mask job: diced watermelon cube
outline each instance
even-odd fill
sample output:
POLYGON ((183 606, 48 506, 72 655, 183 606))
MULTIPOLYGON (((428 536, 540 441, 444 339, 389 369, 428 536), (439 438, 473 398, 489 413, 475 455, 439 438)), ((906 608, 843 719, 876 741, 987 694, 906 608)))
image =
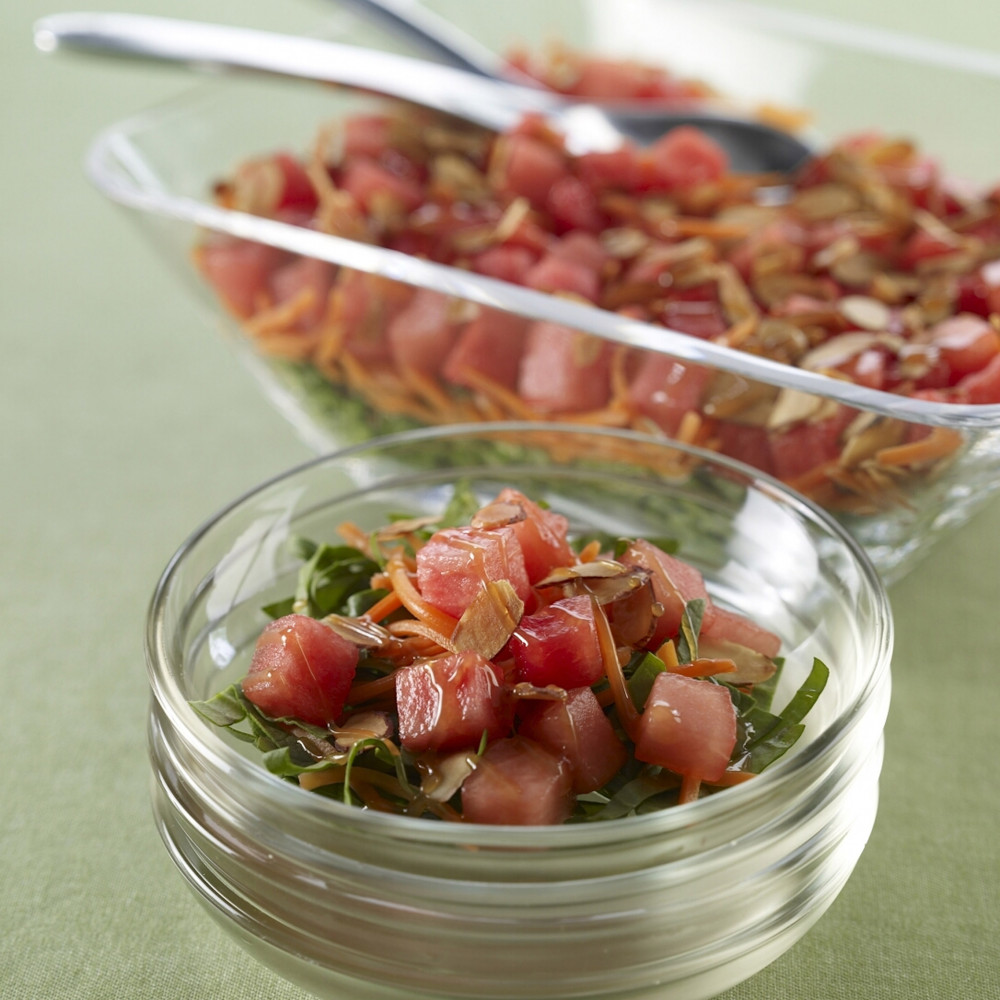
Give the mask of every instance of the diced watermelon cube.
POLYGON ((358 157, 347 161, 340 179, 340 187, 352 195, 359 205, 369 212, 378 204, 379 199, 387 196, 393 200, 403 212, 409 212, 418 207, 424 200, 422 188, 413 178, 400 176, 373 160, 363 157, 358 157))
POLYGON ((583 153, 577 159, 577 173, 583 181, 595 190, 612 188, 624 191, 629 191, 635 188, 640 176, 638 149, 634 144, 629 142, 612 151, 583 153))
POLYGON ((463 817, 469 822, 508 825, 553 825, 563 823, 571 813, 573 805, 572 782, 568 764, 537 744, 523 737, 515 736, 493 742, 478 761, 475 770, 463 783, 461 791, 463 817))
POLYGON ((477 748, 485 733, 488 740, 497 739, 509 732, 512 721, 512 709, 503 686, 503 676, 494 664, 476 652, 466 651, 416 663, 397 669, 395 676, 395 687, 400 743, 405 749, 415 752, 432 751, 448 752, 477 748))
POLYGON ((963 377, 956 387, 955 392, 958 400, 975 404, 991 404, 1000 403, 1000 354, 988 362, 984 368, 963 377))
POLYGON ((556 323, 541 321, 532 324, 529 328, 518 380, 518 393, 526 403, 545 414, 581 412, 602 407, 607 403, 611 393, 610 376, 611 345, 601 339, 556 323))
POLYGON ((931 330, 931 340, 955 377, 953 381, 957 382, 960 377, 983 369, 993 357, 1000 353, 1000 335, 987 319, 967 313, 950 317, 934 325, 931 330))
POLYGON ((780 651, 781 639, 775 634, 742 615, 717 605, 713 605, 712 613, 702 621, 701 636, 707 639, 729 641, 756 651, 770 658, 776 657, 780 651))
POLYGON ((567 689, 595 684, 604 677, 605 670, 595 624, 592 602, 589 595, 580 595, 558 600, 530 615, 525 615, 510 638, 508 648, 514 659, 517 679, 539 686, 556 685, 567 689))
POLYGON ((529 581, 533 584, 547 576, 554 568, 571 565, 574 560, 574 553, 568 541, 569 521, 564 515, 544 509, 517 490, 507 486, 498 494, 497 501, 516 504, 522 507, 526 515, 525 520, 516 522, 510 525, 519 541, 529 581))
POLYGON ((312 296, 310 306, 299 318, 296 324, 297 328, 307 330, 312 329, 320 323, 326 314, 328 299, 336 271, 333 265, 327 262, 307 257, 299 257, 277 268, 271 278, 271 287, 275 302, 279 304, 290 301, 307 290, 312 296))
POLYGON ((644 352, 639 361, 637 371, 629 386, 629 401, 636 411, 651 420, 667 434, 675 435, 684 416, 691 411, 698 412, 704 390, 713 375, 706 367, 677 361, 664 355, 652 352, 644 352))
POLYGON ((656 676, 639 721, 635 755, 640 760, 663 767, 678 774, 707 781, 717 781, 723 776, 735 747, 737 735, 736 711, 727 688, 712 682, 663 671, 656 676))
POLYGON ((275 269, 286 257, 283 251, 273 247, 223 235, 213 235, 199 249, 198 264, 206 279, 230 310, 241 318, 248 318, 255 312, 268 292, 270 278, 275 269))
POLYGON ((431 604, 456 617, 460 617, 488 581, 507 580, 521 600, 528 601, 531 590, 520 546, 512 527, 483 529, 460 527, 443 529, 435 533, 418 551, 416 557, 417 583, 423 597, 431 604))
POLYGON ((597 199, 592 190, 578 177, 568 174, 556 181, 548 192, 545 202, 545 207, 551 218, 557 232, 574 231, 599 232, 604 224, 604 216, 599 207, 597 199))
POLYGON ((472 270, 484 275, 517 284, 523 284, 527 275, 539 257, 538 251, 522 246, 502 244, 487 249, 476 255, 472 261, 472 270))
POLYGON ((648 648, 655 649, 668 639, 676 637, 679 633, 685 605, 692 600, 699 599, 706 601, 703 621, 710 618, 713 606, 701 574, 695 567, 665 552, 657 546, 645 539, 636 539, 620 558, 624 564, 643 567, 652 573, 652 584, 655 598, 664 610, 656 621, 652 636, 647 644, 648 648))
POLYGON ((591 301, 596 301, 600 290, 600 277, 590 265, 577 260, 551 253, 538 261, 524 276, 524 284, 531 288, 548 292, 566 292, 573 293, 591 301))
POLYGON ((482 307, 478 315, 462 328, 453 347, 444 362, 441 373, 445 379, 457 385, 473 386, 467 372, 479 372, 508 389, 514 390, 525 343, 529 321, 505 311, 482 307))
POLYGON ((431 376, 437 375, 457 340, 459 327, 454 320, 453 299, 435 290, 419 288, 406 306, 393 317, 388 327, 387 336, 394 361, 399 367, 431 376))
POLYGON ((724 149, 694 126, 681 125, 668 132, 647 150, 648 166, 647 182, 658 188, 671 189, 689 187, 700 183, 720 181, 728 170, 728 158, 724 149))
POLYGON ((818 466, 837 458, 841 450, 841 434, 853 418, 852 412, 849 408, 841 406, 835 414, 818 420, 803 422, 770 434, 770 445, 774 474, 782 479, 791 480, 818 466))
POLYGON ((414 293, 412 287, 388 279, 351 269, 341 269, 335 282, 330 309, 330 323, 338 329, 343 350, 363 363, 369 364, 389 361, 391 354, 387 331, 393 317, 407 304, 414 293))
POLYGON ((572 261, 595 273, 599 273, 611 259, 610 255, 596 236, 589 232, 573 231, 564 235, 551 247, 550 254, 555 257, 572 261))
POLYGON ((247 676, 242 680, 242 689, 247 698, 269 716, 293 718, 319 727, 335 723, 341 714, 354 677, 359 656, 357 647, 337 634, 323 622, 304 615, 292 614, 274 620, 263 631, 257 641, 247 676))
POLYGON ((627 751, 589 686, 568 690, 565 701, 524 701, 519 710, 521 718, 517 733, 533 740, 568 762, 572 773, 574 792, 581 794, 601 788, 625 765, 627 751))
POLYGON ((506 135, 497 140, 491 165, 491 172, 499 190, 509 195, 526 197, 535 207, 544 207, 550 190, 557 181, 568 174, 565 157, 559 150, 535 137, 520 132, 506 135))

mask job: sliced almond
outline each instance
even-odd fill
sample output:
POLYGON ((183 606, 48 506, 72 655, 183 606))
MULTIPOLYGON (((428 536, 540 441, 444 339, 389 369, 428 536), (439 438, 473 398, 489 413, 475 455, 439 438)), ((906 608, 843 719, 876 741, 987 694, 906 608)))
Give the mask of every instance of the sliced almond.
POLYGON ((877 299, 863 295, 848 295, 840 299, 837 307, 846 320, 863 330, 877 331, 887 329, 892 319, 892 313, 888 306, 877 299))
POLYGON ((451 643, 455 651, 473 651, 490 660, 502 649, 518 626, 524 610, 524 604, 507 580, 487 581, 459 619, 451 637, 451 643))

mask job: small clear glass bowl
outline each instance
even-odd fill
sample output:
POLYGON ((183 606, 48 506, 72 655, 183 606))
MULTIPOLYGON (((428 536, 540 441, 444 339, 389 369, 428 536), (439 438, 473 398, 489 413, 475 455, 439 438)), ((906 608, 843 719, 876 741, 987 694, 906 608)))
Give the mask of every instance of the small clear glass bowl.
MULTIPOLYGON (((313 147, 319 127, 372 107, 371 100, 307 84, 244 79, 201 87, 189 96, 107 129, 90 150, 88 169, 93 180, 112 200, 136 210, 143 228, 221 323, 268 396, 310 444, 324 451, 405 427, 481 419, 534 419, 514 404, 435 376, 416 386, 393 371, 368 371, 339 352, 336 325, 311 338, 281 327, 280 310, 239 322, 211 295, 192 262, 192 248, 208 232, 277 247, 282 263, 303 256, 325 261, 345 278, 350 270, 373 276, 374 298, 393 299, 401 282, 453 296, 456 317, 484 306, 551 321, 631 349, 654 336, 656 352, 746 380, 748 400, 757 393, 793 392, 804 413, 792 425, 809 425, 830 407, 849 407, 878 422, 875 432, 850 432, 829 474, 787 480, 830 510, 860 540, 887 582, 905 574, 935 540, 964 522, 1000 488, 1000 405, 951 404, 897 395, 667 330, 611 312, 397 252, 214 205, 212 186, 246 160, 280 149, 300 154, 313 147), (915 454, 893 447, 932 427, 935 447, 915 454)), ((951 173, 981 185, 1000 176, 998 149, 983 132, 982 121, 1000 100, 1000 57, 759 5, 706 4, 693 0, 631 0, 616 4, 571 0, 555 5, 523 2, 497 12, 458 0, 436 0, 428 5, 502 52, 525 40, 536 51, 553 38, 594 53, 662 63, 679 74, 696 78, 750 105, 808 110, 819 140, 873 130, 912 139, 951 173)), ((341 15, 320 30, 369 45, 387 42, 341 15)), ((734 456, 756 465, 745 445, 734 456)), ((592 419, 585 414, 561 413, 555 419, 592 419)), ((630 426, 649 429, 639 418, 630 426)))
POLYGON ((711 997, 767 965, 799 939, 830 906, 855 866, 874 824, 890 685, 891 613, 882 582, 856 542, 822 511, 747 467, 632 432, 512 423, 411 431, 324 456, 261 485, 204 523, 176 553, 158 584, 148 617, 147 652, 152 695, 149 723, 155 820, 171 857, 210 914, 255 957, 318 996, 340 1000, 501 1000, 572 997, 689 1000, 711 997), (775 704, 783 705, 819 656, 832 671, 798 745, 757 778, 699 801, 634 818, 554 827, 465 826, 370 812, 308 792, 275 776, 189 707, 244 675, 256 635, 267 620, 259 608, 294 589, 297 565, 286 544, 292 534, 329 540, 344 519, 376 528, 390 512, 438 512, 460 478, 485 501, 510 484, 570 515, 573 530, 678 537, 682 555, 703 570, 712 598, 754 618, 783 637, 786 665, 775 704))

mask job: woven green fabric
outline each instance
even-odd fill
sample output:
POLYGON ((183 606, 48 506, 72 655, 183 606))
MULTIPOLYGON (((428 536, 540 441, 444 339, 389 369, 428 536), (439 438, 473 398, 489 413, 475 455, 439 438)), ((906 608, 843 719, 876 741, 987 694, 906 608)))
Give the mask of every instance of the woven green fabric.
MULTIPOLYGON (((41 57, 30 46, 32 20, 53 9, 44 0, 21 0, 0 9, 3 228, 0 232, 0 334, 4 343, 0 373, 0 659, 3 694, 0 794, 0 997, 4 1000, 264 1000, 304 1000, 301 992, 255 964, 208 918, 176 873, 154 830, 148 799, 142 630, 148 596, 164 563, 190 530, 223 503, 260 480, 308 456, 128 223, 90 188, 78 164, 95 130, 189 85, 186 79, 158 70, 41 57)), ((841 897, 805 939, 765 971, 724 995, 730 1000, 1000 1000, 1000 629, 1000 505, 994 504, 892 591, 898 636, 881 808, 871 843, 841 897)), ((143 0, 129 9, 293 29, 308 6, 185 0, 166 5, 143 0)), ((977 0, 952 0, 948 37, 986 45, 1000 37, 1000 21, 977 0)), ((884 0, 879 18, 922 16, 901 0, 884 0)))

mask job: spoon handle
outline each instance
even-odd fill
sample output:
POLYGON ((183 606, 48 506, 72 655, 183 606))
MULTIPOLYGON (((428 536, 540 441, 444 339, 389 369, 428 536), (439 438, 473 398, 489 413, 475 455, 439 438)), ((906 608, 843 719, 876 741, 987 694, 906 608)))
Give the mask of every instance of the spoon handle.
MULTIPOLYGON (((494 79, 514 80, 514 71, 494 52, 444 18, 414 0, 335 0, 336 3, 419 48, 429 56, 464 71, 494 79)), ((526 78, 515 82, 529 82, 526 78)))
POLYGON ((317 39, 279 34, 252 29, 144 15, 82 12, 51 15, 35 23, 34 42, 41 51, 67 50, 178 63, 200 70, 248 70, 335 84, 415 103, 501 131, 511 128, 527 110, 556 114, 562 102, 557 97, 536 89, 509 84, 413 58, 317 39))

